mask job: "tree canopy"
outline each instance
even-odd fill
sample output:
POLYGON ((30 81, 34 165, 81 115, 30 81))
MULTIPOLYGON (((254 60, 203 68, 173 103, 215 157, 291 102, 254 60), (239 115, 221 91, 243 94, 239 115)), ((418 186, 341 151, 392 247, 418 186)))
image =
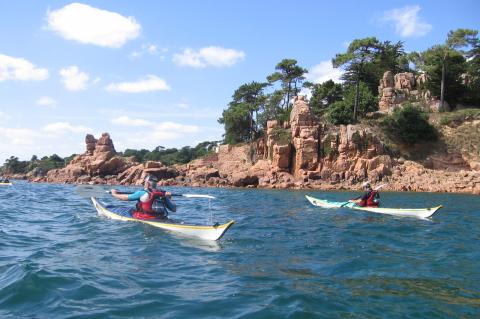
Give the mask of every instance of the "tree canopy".
POLYGON ((417 52, 410 55, 417 68, 427 74, 427 80, 426 87, 431 91, 432 95, 440 97, 441 103, 445 100, 452 104, 459 102, 469 101, 471 103, 480 103, 480 94, 475 94, 480 88, 480 81, 478 81, 480 70, 480 46, 478 36, 478 31, 469 29, 457 29, 449 32, 445 43, 441 44, 435 45, 423 52, 417 52), (465 75, 471 78, 470 81, 465 81, 465 75))
POLYGON ((296 59, 282 59, 275 67, 275 71, 266 77, 268 82, 252 82, 240 85, 235 91, 230 102, 218 120, 225 127, 224 142, 231 144, 250 141, 260 136, 265 129, 268 120, 276 120, 281 123, 288 121, 293 98, 304 88, 310 90, 311 94, 309 104, 314 114, 334 124, 345 124, 354 123, 358 116, 363 117, 368 113, 378 110, 378 84, 386 70, 396 74, 403 72, 426 73, 427 82, 421 85, 420 90, 428 89, 433 96, 441 96, 452 104, 463 103, 480 106, 480 44, 477 30, 459 29, 449 32, 445 43, 433 46, 422 52, 405 52, 403 42, 381 41, 375 37, 367 37, 353 40, 345 52, 336 54, 332 61, 334 68, 343 68, 342 83, 336 83, 331 80, 321 83, 314 83, 305 81, 307 70, 299 65, 296 59))

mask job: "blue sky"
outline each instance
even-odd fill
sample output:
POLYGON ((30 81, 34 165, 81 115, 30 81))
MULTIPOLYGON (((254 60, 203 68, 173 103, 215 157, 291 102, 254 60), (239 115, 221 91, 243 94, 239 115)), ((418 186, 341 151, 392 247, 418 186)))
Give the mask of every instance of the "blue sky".
POLYGON ((86 1, 77 3, 66 1, 0 1, 0 164, 11 155, 27 160, 34 154, 41 156, 55 154, 62 156, 85 152, 84 139, 86 132, 98 136, 103 132, 109 132, 118 151, 128 148, 180 147, 208 140, 220 140, 224 129, 217 121, 235 89, 243 83, 263 81, 282 58, 294 58, 309 71, 309 80, 318 82, 339 77, 341 70, 332 69, 330 61, 334 54, 344 52, 352 39, 375 36, 381 40, 404 41, 407 51, 422 50, 444 41, 449 30, 460 28, 479 29, 480 1, 426 1, 418 2, 384 1, 227 1, 86 1))

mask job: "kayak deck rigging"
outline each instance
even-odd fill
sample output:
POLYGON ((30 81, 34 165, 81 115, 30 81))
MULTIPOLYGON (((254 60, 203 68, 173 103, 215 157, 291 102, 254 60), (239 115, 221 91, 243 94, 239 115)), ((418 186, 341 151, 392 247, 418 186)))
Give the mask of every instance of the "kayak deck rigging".
POLYGON ((100 215, 116 220, 140 222, 146 224, 190 237, 194 237, 206 240, 217 240, 221 238, 230 227, 234 224, 234 220, 233 220, 221 225, 216 224, 212 226, 190 225, 172 223, 167 220, 145 220, 133 218, 131 216, 128 212, 128 210, 119 211, 108 208, 104 206, 93 197, 91 197, 92 202, 98 213, 100 215))
POLYGON ((339 208, 344 207, 364 211, 375 213, 386 214, 390 215, 408 217, 427 218, 431 216, 439 210, 442 206, 438 206, 430 208, 394 208, 372 207, 365 207, 359 206, 352 202, 338 202, 320 199, 310 196, 306 195, 307 200, 313 205, 318 207, 329 208, 339 208))

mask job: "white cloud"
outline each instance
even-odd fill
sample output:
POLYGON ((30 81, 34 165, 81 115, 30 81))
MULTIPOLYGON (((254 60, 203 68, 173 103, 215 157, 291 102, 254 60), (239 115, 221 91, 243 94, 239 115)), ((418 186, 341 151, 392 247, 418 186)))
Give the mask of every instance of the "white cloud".
POLYGON ((130 126, 152 126, 155 124, 152 122, 141 119, 137 119, 131 118, 127 116, 121 116, 111 120, 112 123, 121 125, 130 126))
POLYGON ((118 48, 124 45, 128 40, 135 39, 140 34, 141 26, 137 23, 133 17, 126 17, 114 12, 98 9, 85 4, 77 3, 72 3, 61 8, 48 13, 47 18, 49 27, 65 39, 77 41, 86 44, 92 44, 104 47, 118 48))
POLYGON ((418 16, 419 11, 421 10, 420 6, 417 5, 413 6, 408 6, 401 8, 390 10, 383 13, 382 21, 387 22, 393 22, 395 26, 395 32, 403 37, 417 37, 422 36, 428 33, 432 29, 432 25, 426 23, 423 19, 418 16))
POLYGON ((3 143, 8 144, 12 146, 34 145, 35 141, 38 136, 37 132, 33 130, 25 128, 8 128, 0 127, 0 136, 4 136, 2 137, 3 143))
POLYGON ((72 134, 71 130, 61 130, 57 135, 55 130, 48 131, 28 128, 18 128, 4 127, 0 126, 0 139, 3 143, 0 143, 0 163, 11 156, 15 156, 23 160, 30 159, 34 153, 40 158, 45 155, 49 156, 55 153, 63 157, 75 153, 79 154, 83 152, 85 148, 84 139, 84 135, 76 132, 72 134))
POLYGON ((112 92, 137 93, 157 91, 168 91, 172 88, 168 85, 166 81, 154 75, 147 75, 145 79, 140 79, 134 82, 128 82, 112 83, 105 87, 106 90, 112 92))
POLYGON ((194 125, 187 125, 171 122, 163 122, 156 125, 155 126, 155 130, 158 132, 169 132, 188 133, 195 133, 199 132, 199 127, 194 125))
POLYGON ((20 80, 24 81, 31 80, 39 81, 47 79, 49 75, 47 69, 43 68, 38 68, 33 64, 27 60, 22 58, 17 58, 1 54, 0 55, 0 82, 8 80, 20 80))
POLYGON ((8 120, 12 117, 11 116, 1 111, 0 112, 0 122, 2 122, 4 120, 8 120))
POLYGON ((180 108, 183 109, 188 109, 190 106, 187 99, 185 98, 181 98, 180 102, 176 105, 180 108))
POLYGON ((51 108, 55 107, 57 103, 53 98, 46 96, 41 96, 36 102, 36 104, 42 106, 51 107, 51 108))
POLYGON ((134 51, 128 56, 133 59, 138 59, 142 57, 142 56, 146 54, 154 56, 159 54, 160 53, 164 53, 168 50, 166 49, 159 49, 157 45, 152 44, 148 43, 150 44, 142 44, 140 50, 134 51))
POLYGON ((329 80, 333 80, 335 82, 340 82, 340 78, 344 72, 338 68, 334 68, 330 60, 325 60, 327 61, 322 61, 318 64, 312 67, 307 75, 307 79, 315 83, 322 83, 329 80))
POLYGON ((120 138, 116 144, 124 148, 135 148, 137 149, 142 148, 153 149, 162 143, 166 143, 170 145, 174 143, 180 146, 178 143, 182 140, 186 142, 181 146, 190 144, 189 138, 193 136, 197 136, 200 131, 201 133, 201 128, 195 125, 188 125, 172 122, 162 122, 150 127, 148 131, 139 132, 138 130, 132 134, 125 135, 123 140, 120 138))
POLYGON ((226 67, 231 66, 241 61, 245 58, 245 52, 232 49, 228 49, 220 47, 211 46, 203 48, 197 51, 187 48, 181 53, 174 54, 173 58, 173 62, 181 66, 188 66, 198 68, 204 68, 208 66, 221 67, 226 67))
POLYGON ((80 71, 77 66, 71 66, 66 68, 62 68, 59 72, 62 78, 62 82, 64 83, 66 89, 72 91, 77 91, 86 89, 89 78, 88 74, 80 71))
POLYGON ((87 133, 93 131, 90 128, 80 125, 75 126, 67 122, 56 122, 46 125, 43 129, 44 132, 55 134, 76 133, 87 133))

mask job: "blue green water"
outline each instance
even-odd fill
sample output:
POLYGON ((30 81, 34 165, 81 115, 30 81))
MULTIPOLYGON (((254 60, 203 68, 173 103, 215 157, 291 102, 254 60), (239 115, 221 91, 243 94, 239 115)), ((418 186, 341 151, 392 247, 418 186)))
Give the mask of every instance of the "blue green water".
MULTIPOLYGON (((354 193, 307 191, 180 188, 166 188, 171 191, 208 194, 216 196, 209 209, 208 201, 200 199, 177 199, 178 211, 170 216, 179 220, 207 223, 212 219, 219 222, 235 219, 236 223, 219 242, 211 243, 177 237, 159 229, 137 223, 116 221, 98 217, 89 200, 78 196, 74 186, 20 183, 0 189, 0 318, 333 318, 337 317, 386 318, 479 318, 480 311, 480 197, 467 195, 382 193, 383 205, 394 207, 425 207, 443 204, 444 208, 428 220, 403 218, 352 211, 348 209, 327 210, 312 206, 304 199, 305 194, 340 201, 353 197, 354 193)), ((114 200, 106 198, 104 203, 113 204, 114 200)))

